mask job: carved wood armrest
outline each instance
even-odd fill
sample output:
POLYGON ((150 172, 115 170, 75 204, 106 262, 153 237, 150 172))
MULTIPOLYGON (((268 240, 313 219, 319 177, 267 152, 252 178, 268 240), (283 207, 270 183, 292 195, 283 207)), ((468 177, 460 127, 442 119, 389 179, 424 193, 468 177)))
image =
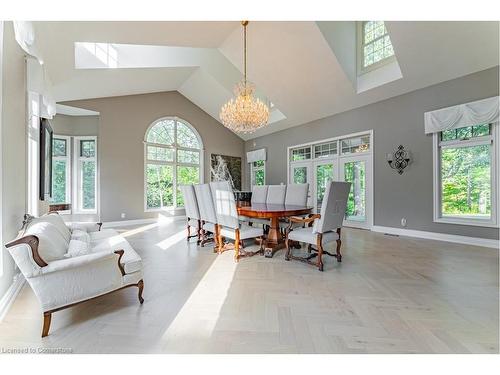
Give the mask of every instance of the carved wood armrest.
POLYGON ((122 249, 114 251, 114 253, 119 255, 118 260, 118 268, 119 268, 122 275, 123 276, 125 275, 125 271, 123 265, 121 264, 121 260, 124 254, 124 250, 122 249))
POLYGON ((314 214, 306 218, 293 216, 289 218, 289 225, 286 231, 286 235, 288 236, 288 235, 293 229, 293 224, 295 223, 308 224, 310 227, 315 220, 320 218, 322 216, 319 214, 314 214))
POLYGON ((98 231, 102 231, 101 230, 103 223, 101 222, 100 222, 96 223, 96 224, 98 228, 98 231))
POLYGON ((43 267, 49 265, 43 260, 38 251, 39 240, 37 236, 33 235, 28 235, 10 242, 5 245, 6 249, 20 244, 27 244, 30 248, 32 252, 33 259, 38 266, 43 267))

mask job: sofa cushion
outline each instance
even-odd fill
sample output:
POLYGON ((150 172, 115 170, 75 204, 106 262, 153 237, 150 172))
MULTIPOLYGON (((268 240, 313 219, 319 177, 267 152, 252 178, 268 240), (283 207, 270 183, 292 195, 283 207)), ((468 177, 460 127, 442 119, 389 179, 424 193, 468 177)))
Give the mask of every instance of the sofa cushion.
POLYGON ((90 249, 88 241, 82 240, 73 239, 69 241, 68 252, 64 255, 67 257, 72 257, 84 255, 90 253, 90 249))
POLYGON ((35 220, 34 223, 47 222, 55 226, 60 233, 68 243, 69 243, 71 235, 71 231, 70 230, 60 215, 52 213, 53 214, 47 214, 40 217, 35 220))
POLYGON ((71 235, 71 240, 78 240, 86 242, 88 245, 90 242, 90 238, 89 233, 79 230, 74 230, 71 235))
POLYGON ((27 229, 24 235, 34 235, 38 237, 39 241, 38 251, 42 259, 47 262, 63 258, 67 251, 69 243, 61 233, 57 227, 49 222, 45 221, 41 221, 33 224, 27 229))
POLYGON ((91 252, 93 253, 103 251, 114 251, 124 249, 124 254, 121 259, 121 263, 123 266, 126 274, 136 272, 142 269, 142 261, 140 257, 131 246, 125 238, 120 235, 115 231, 111 229, 107 229, 100 232, 92 233, 90 234, 91 244, 91 252))

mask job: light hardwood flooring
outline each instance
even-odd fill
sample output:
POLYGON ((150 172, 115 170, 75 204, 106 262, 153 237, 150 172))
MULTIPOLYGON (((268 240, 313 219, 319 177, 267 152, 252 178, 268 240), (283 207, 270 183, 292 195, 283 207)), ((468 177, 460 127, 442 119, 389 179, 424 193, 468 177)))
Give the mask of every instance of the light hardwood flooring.
POLYGON ((203 248, 186 243, 183 222, 176 222, 162 226, 153 225, 119 228, 144 259, 145 305, 138 305, 136 288, 130 288, 53 314, 50 336, 40 339, 42 320, 40 307, 30 288, 25 286, 0 326, 0 348, 28 347, 69 348, 75 353, 499 353, 499 285, 498 250, 427 240, 393 237, 367 231, 348 229, 343 230, 343 262, 339 265, 334 258, 325 257, 325 272, 299 262, 286 262, 282 250, 272 259, 257 256, 234 263, 232 252, 215 255, 210 244, 203 248))

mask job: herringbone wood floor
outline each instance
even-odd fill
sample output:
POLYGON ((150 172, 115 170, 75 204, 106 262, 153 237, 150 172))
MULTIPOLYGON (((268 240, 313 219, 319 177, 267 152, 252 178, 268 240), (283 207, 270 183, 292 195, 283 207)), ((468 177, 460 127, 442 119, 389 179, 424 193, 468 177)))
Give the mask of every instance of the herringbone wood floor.
POLYGON ((499 353, 499 295, 498 250, 426 240, 392 237, 355 229, 344 229, 343 262, 338 265, 334 259, 326 258, 324 273, 299 262, 286 262, 281 251, 272 259, 257 257, 242 260, 236 265, 229 251, 218 257, 211 252, 211 245, 201 249, 194 243, 186 244, 182 223, 178 222, 159 227, 154 225, 123 229, 124 233, 144 259, 145 275, 145 303, 140 307, 134 289, 129 289, 53 314, 51 335, 41 340, 40 335, 42 321, 40 308, 30 288, 25 286, 0 327, 0 347, 46 347, 69 348, 78 353, 148 353, 153 352, 176 353, 499 353))

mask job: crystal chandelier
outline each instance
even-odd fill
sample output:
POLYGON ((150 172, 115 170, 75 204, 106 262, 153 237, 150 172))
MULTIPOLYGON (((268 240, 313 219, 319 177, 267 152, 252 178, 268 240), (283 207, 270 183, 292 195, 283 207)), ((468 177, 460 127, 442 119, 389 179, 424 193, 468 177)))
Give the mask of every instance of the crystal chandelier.
POLYGON ((255 86, 247 80, 247 44, 246 29, 249 21, 242 21, 244 32, 244 79, 235 86, 234 93, 236 98, 232 99, 222 106, 220 113, 220 118, 223 125, 233 131, 239 133, 252 133, 258 129, 267 125, 269 117, 269 107, 259 99, 254 97, 255 86))

